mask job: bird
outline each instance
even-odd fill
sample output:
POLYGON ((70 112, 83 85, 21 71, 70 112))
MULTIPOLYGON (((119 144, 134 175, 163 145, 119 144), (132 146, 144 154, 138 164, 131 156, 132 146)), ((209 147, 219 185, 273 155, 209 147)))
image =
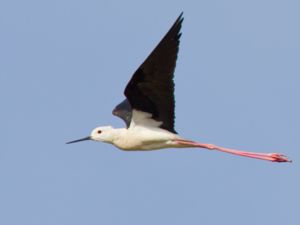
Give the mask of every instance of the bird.
POLYGON ((179 48, 183 18, 183 11, 162 39, 146 59, 133 74, 124 91, 125 99, 113 109, 112 114, 122 119, 125 123, 127 127, 119 128, 114 128, 111 126, 103 126, 93 129, 89 136, 65 143, 68 144, 90 140, 102 142, 111 144, 122 150, 129 151, 143 151, 156 150, 168 148, 200 148, 219 151, 236 155, 275 162, 291 162, 286 155, 275 153, 261 153, 244 151, 221 147, 213 144, 201 143, 184 138, 177 133, 174 127, 175 115, 174 80, 173 80, 179 48))

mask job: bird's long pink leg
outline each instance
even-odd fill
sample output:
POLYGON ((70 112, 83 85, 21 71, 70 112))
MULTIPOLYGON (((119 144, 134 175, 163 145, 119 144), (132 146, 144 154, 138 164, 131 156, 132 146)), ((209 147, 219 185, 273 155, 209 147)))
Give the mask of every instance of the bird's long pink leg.
POLYGON ((187 140, 176 140, 176 143, 183 146, 192 147, 196 147, 205 148, 211 150, 216 150, 232 154, 241 156, 254 158, 264 160, 275 162, 293 162, 290 160, 284 155, 277 153, 259 153, 243 151, 227 148, 222 147, 211 144, 199 143, 187 140))

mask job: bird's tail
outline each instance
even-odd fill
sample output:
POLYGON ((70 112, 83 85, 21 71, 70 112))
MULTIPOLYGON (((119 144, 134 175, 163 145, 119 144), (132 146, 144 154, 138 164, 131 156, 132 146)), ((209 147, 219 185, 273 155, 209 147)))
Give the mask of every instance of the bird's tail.
POLYGON ((176 140, 177 143, 184 146, 193 147, 205 148, 210 150, 214 150, 221 151, 223 152, 241 156, 253 158, 270 161, 275 162, 292 162, 292 161, 288 159, 288 157, 282 154, 276 153, 262 153, 250 152, 238 150, 227 148, 222 147, 211 144, 200 143, 192 141, 186 140, 176 140))

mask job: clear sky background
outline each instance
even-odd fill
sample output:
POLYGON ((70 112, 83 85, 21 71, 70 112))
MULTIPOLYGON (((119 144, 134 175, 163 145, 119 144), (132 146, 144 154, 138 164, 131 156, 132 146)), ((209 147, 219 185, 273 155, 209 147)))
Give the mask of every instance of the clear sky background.
POLYGON ((230 0, 226 1, 144 1, 132 0, 124 1, 96 0, 81 1, 73 0, 35 1, 0 1, 0 138, 0 224, 7 225, 162 225, 200 225, 265 225, 300 224, 300 89, 300 21, 300 1, 253 0, 249 1, 230 0), (123 99, 123 89, 133 73, 165 34, 182 10, 184 13, 183 32, 175 75, 176 89, 176 129, 182 136, 195 140, 245 150, 263 152, 283 152, 295 161, 291 164, 279 164, 200 149, 167 150, 148 152, 124 152, 106 144, 89 141, 66 146, 65 142, 87 136, 93 128, 102 125, 125 126, 121 120, 111 115, 112 108, 123 99))

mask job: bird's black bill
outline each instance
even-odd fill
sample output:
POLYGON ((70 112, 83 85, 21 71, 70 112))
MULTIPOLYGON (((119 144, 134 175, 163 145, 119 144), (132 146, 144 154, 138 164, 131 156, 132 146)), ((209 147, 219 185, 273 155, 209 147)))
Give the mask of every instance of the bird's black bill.
POLYGON ((76 140, 68 142, 65 144, 69 144, 78 142, 83 141, 91 140, 91 137, 89 136, 87 137, 76 140))

